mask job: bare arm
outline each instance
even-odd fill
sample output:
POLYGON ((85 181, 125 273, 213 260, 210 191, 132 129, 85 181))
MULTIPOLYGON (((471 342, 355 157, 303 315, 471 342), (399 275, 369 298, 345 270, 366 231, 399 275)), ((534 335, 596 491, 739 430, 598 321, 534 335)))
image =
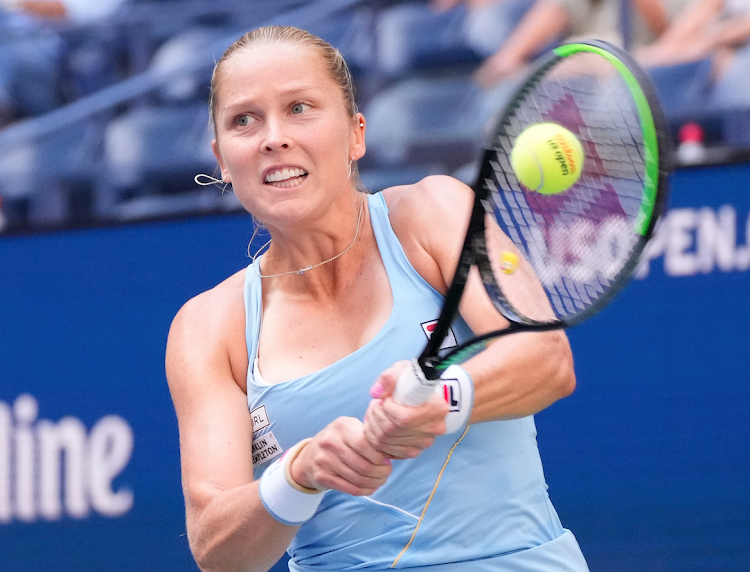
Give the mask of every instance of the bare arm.
MULTIPOLYGON (((259 495, 259 481, 253 481, 252 452, 252 422, 248 412, 244 381, 247 363, 244 341, 244 311, 241 276, 237 275, 220 286, 191 300, 177 315, 170 330, 166 360, 167 377, 179 424, 182 470, 189 542, 197 563, 204 572, 266 571, 281 557, 299 528, 279 523, 264 507, 259 495)), ((301 485, 322 490, 331 488, 353 495, 372 494, 390 475, 390 459, 372 448, 364 438, 362 421, 350 418, 338 418, 318 433, 300 453, 290 467, 293 478, 301 485)))
POLYGON ((566 8, 553 0, 538 0, 525 15, 512 34, 498 51, 487 59, 477 71, 476 76, 478 83, 487 88, 521 71, 535 54, 556 38, 564 34, 570 28, 570 16, 566 8))
MULTIPOLYGON (((539 411, 573 391, 575 383, 572 365, 572 355, 565 334, 560 331, 541 333, 514 334, 501 339, 463 365, 475 382, 475 406, 471 422, 522 417, 539 411)), ((407 253, 418 271, 439 291, 444 292, 452 281, 472 206, 474 193, 465 185, 451 178, 435 177, 424 180, 415 194, 406 196, 405 210, 413 221, 418 216, 420 220, 420 235, 415 239, 422 244, 427 257, 407 253)), ((476 334, 504 328, 509 323, 494 307, 475 271, 471 275, 459 309, 461 315, 476 334)), ((398 235, 401 221, 399 212, 394 227, 398 235)))
POLYGON ((645 66, 662 66, 697 60, 708 56, 717 45, 716 32, 716 18, 720 14, 723 4, 723 0, 694 0, 674 21, 655 42, 638 50, 636 54, 637 59, 645 66))
POLYGON ((638 12, 648 27, 655 36, 660 36, 667 28, 669 23, 666 11, 663 4, 660 0, 632 0, 632 6, 633 10, 638 12))
POLYGON ((55 20, 64 19, 68 14, 66 6, 58 0, 3 0, 2 4, 13 10, 20 10, 34 15, 40 17, 55 20))
MULTIPOLYGON (((524 417, 537 412, 571 393, 576 385, 572 357, 566 335, 560 331, 540 333, 521 333, 501 338, 484 351, 462 365, 474 382, 474 406, 469 423, 524 417)), ((452 279, 465 234, 474 193, 462 183, 446 177, 430 177, 409 190, 394 192, 389 204, 392 225, 415 269, 438 291, 445 292, 452 279)), ((396 404, 389 396, 404 362, 384 373, 378 381, 384 388, 382 396, 371 405, 367 415, 382 422, 388 417, 395 424, 389 428, 411 430, 418 426, 425 428, 425 433, 432 434, 436 427, 430 424, 446 413, 437 409, 440 399, 430 401, 422 407, 409 408, 396 404)), ((489 300, 478 276, 473 274, 470 278, 460 306, 460 314, 476 334, 504 328, 508 323, 489 300)), ((410 447, 388 450, 406 456, 415 456, 428 440, 418 442, 415 435, 410 447)), ((366 433, 373 443, 383 439, 383 426, 368 434, 368 423, 366 418, 366 433)), ((403 443, 403 431, 393 443, 403 443)))
POLYGON ((220 325, 212 314, 218 313, 212 295, 205 294, 188 303, 175 318, 169 337, 166 361, 167 376, 179 423, 182 471, 189 542, 197 563, 203 571, 234 571, 267 570, 280 558, 297 529, 280 524, 263 508, 258 492, 258 483, 253 481, 251 450, 252 424, 247 409, 245 395, 233 377, 225 338, 217 330, 220 325))
POLYGON ((739 18, 734 18, 718 26, 715 35, 716 38, 715 43, 717 47, 733 48, 740 47, 746 44, 750 38, 750 17, 743 17, 739 18))
POLYGON ((681 13, 663 34, 659 41, 660 43, 671 44, 679 44, 690 41, 694 38, 696 34, 721 13, 724 0, 696 0, 682 11, 681 13))

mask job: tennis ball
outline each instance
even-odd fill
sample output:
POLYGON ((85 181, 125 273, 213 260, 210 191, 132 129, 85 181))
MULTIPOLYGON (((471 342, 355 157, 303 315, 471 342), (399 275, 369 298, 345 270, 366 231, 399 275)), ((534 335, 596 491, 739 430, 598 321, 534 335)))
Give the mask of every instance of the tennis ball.
POLYGON ((505 274, 513 274, 518 265, 519 261, 518 257, 514 252, 505 251, 501 253, 500 261, 500 265, 501 271, 505 274))
POLYGON ((572 132, 557 124, 552 122, 535 124, 525 129, 516 139, 510 158, 511 165, 517 178, 525 187, 545 195, 557 194, 566 191, 574 185, 580 176, 584 159, 583 149, 580 142, 572 132))

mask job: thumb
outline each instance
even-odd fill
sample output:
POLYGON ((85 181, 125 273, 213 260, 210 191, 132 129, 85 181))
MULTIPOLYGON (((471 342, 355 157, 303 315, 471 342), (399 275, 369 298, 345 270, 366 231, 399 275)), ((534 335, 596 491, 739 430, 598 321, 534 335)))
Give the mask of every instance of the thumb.
POLYGON ((401 374, 410 364, 406 359, 395 363, 381 374, 373 385, 370 390, 370 395, 375 399, 384 399, 392 395, 398 379, 401 374))

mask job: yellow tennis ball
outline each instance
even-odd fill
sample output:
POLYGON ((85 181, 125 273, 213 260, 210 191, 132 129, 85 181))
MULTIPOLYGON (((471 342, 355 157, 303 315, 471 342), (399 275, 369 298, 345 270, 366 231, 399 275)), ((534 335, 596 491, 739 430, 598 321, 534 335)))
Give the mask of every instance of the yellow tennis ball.
POLYGON ((505 251, 501 253, 500 260, 500 267, 501 271, 505 274, 511 274, 515 271, 517 267, 519 262, 519 257, 514 253, 509 251, 505 251))
POLYGON ((547 195, 561 193, 572 187, 580 176, 584 160, 583 148, 576 136, 565 128, 555 123, 538 123, 525 129, 516 139, 510 158, 511 165, 519 182, 529 189, 547 195))

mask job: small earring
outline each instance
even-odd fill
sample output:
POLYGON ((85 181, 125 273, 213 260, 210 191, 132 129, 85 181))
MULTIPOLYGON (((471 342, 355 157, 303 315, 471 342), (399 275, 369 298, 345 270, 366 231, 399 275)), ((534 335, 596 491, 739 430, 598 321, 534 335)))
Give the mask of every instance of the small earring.
POLYGON ((364 123, 362 122, 359 123, 360 127, 364 127, 364 123))

